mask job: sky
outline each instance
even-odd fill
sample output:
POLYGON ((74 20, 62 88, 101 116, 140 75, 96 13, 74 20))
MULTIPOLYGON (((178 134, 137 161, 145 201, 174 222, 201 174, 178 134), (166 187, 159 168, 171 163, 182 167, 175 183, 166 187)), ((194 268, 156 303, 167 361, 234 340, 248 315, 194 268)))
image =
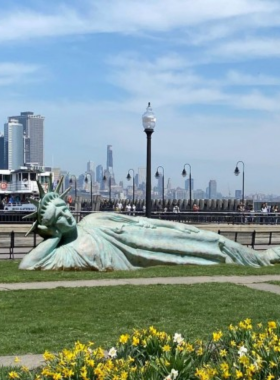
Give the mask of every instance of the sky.
MULTIPOLYGON (((255 193, 280 194, 280 0, 75 0, 0 0, 0 126, 2 132, 8 116, 18 114, 23 111, 32 111, 45 117, 45 165, 55 166, 76 175, 84 173, 88 161, 106 166, 106 145, 113 145, 114 172, 116 180, 129 184, 125 179, 128 170, 146 166, 146 138, 142 124, 142 117, 149 101, 158 120, 152 138, 152 174, 161 165, 164 169, 166 184, 169 177, 173 187, 184 187, 184 178, 180 175, 185 163, 190 164, 195 189, 206 189, 210 180, 217 180, 217 190, 227 195, 242 187, 242 175, 234 176, 236 162, 243 161, 245 176, 245 194, 255 193)), ((239 163, 239 168, 242 174, 243 164, 239 163)))

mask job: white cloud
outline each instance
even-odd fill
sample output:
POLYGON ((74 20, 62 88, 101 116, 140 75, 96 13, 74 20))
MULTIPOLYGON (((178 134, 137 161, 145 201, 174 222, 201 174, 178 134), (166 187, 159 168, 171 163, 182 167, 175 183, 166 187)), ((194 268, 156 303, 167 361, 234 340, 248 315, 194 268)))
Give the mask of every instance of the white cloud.
POLYGON ((40 67, 36 65, 19 63, 5 62, 1 62, 3 63, 0 63, 0 86, 5 86, 13 84, 19 84, 19 80, 21 83, 25 83, 29 81, 33 81, 34 80, 32 76, 35 73, 40 69, 40 67))
POLYGON ((230 70, 226 75, 226 79, 225 84, 229 85, 250 86, 279 86, 280 84, 280 79, 277 77, 273 77, 268 75, 258 74, 254 76, 246 73, 239 72, 235 70, 230 70))
POLYGON ((252 60, 258 57, 260 58, 275 57, 280 57, 280 39, 274 38, 267 38, 257 37, 255 38, 248 38, 235 40, 224 42, 213 47, 208 50, 208 53, 213 56, 216 56, 225 58, 230 57, 230 59, 234 61, 238 61, 246 59, 252 60))
MULTIPOLYGON (((129 2, 125 0, 94 0, 83 3, 85 7, 82 11, 58 2, 53 2, 52 12, 36 11, 23 6, 17 8, 14 6, 0 16, 0 41, 18 41, 44 37, 94 33, 122 33, 126 34, 148 32, 164 32, 187 28, 209 22, 242 17, 251 17, 252 22, 259 23, 263 16, 267 18, 279 13, 280 7, 278 1, 266 0, 240 0, 228 1, 225 6, 224 0, 156 0, 152 1, 144 0, 137 0, 129 2)), ((213 30, 211 34, 224 33, 225 25, 217 31, 213 30)))

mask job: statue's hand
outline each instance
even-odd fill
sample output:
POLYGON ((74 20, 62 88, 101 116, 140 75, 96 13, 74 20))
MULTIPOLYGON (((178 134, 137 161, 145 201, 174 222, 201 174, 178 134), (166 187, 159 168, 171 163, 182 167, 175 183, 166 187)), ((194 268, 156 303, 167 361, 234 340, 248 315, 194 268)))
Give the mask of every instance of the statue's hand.
POLYGON ((61 238, 62 235, 60 231, 54 226, 49 227, 51 226, 38 225, 37 230, 38 234, 43 238, 46 239, 50 238, 55 237, 61 238))

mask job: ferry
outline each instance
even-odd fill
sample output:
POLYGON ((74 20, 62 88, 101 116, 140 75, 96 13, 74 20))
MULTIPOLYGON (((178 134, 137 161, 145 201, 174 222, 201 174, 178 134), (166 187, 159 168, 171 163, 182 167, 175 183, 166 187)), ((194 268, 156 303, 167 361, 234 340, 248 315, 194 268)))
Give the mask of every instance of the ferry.
POLYGON ((36 181, 38 180, 42 185, 43 189, 47 192, 49 187, 49 183, 53 177, 51 170, 47 170, 43 167, 32 167, 21 167, 16 170, 0 170, 0 210, 7 212, 31 212, 36 211, 36 206, 29 202, 30 198, 39 199, 39 189, 36 181))

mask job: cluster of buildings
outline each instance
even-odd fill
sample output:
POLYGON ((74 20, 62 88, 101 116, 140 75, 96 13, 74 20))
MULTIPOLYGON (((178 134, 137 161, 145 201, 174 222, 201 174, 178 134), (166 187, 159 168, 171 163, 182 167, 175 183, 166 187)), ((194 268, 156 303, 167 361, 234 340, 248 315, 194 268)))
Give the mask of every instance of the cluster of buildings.
MULTIPOLYGON (((37 171, 37 180, 39 175, 42 180, 46 181, 51 172, 54 183, 58 181, 61 176, 64 176, 64 187, 72 185, 73 189, 80 195, 100 194, 111 199, 133 199, 145 199, 146 183, 146 168, 142 167, 132 171, 130 169, 130 181, 121 181, 117 183, 114 172, 113 159, 113 149, 112 145, 107 145, 107 159, 105 167, 99 163, 96 167, 92 160, 87 163, 85 172, 77 176, 66 170, 59 168, 48 167, 44 166, 44 116, 39 115, 29 112, 22 112, 18 115, 8 117, 7 121, 4 125, 4 131, 0 133, 0 193, 7 190, 7 184, 11 190, 19 188, 18 183, 14 186, 9 185, 13 177, 22 181, 33 178, 31 173, 27 174, 25 170, 33 171, 37 171)), ((241 190, 236 190, 232 197, 230 193, 224 197, 217 189, 217 184, 216 180, 210 180, 208 186, 205 190, 199 189, 194 189, 194 179, 185 178, 185 188, 173 188, 170 178, 164 180, 160 172, 157 178, 157 184, 152 190, 152 199, 161 199, 163 195, 165 199, 189 199, 190 195, 194 199, 214 199, 231 198, 242 199, 241 190)), ((249 197, 254 200, 269 200, 265 194, 251 194, 249 197)), ((21 183, 22 188, 27 188, 27 183, 21 183)))
POLYGON ((40 115, 36 115, 32 112, 21 112, 21 114, 16 116, 9 116, 7 123, 4 124, 4 133, 0 133, 0 169, 15 170, 25 165, 31 165, 44 166, 44 117, 40 115))

